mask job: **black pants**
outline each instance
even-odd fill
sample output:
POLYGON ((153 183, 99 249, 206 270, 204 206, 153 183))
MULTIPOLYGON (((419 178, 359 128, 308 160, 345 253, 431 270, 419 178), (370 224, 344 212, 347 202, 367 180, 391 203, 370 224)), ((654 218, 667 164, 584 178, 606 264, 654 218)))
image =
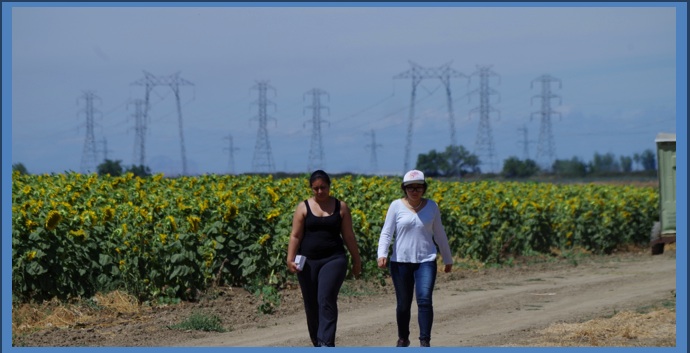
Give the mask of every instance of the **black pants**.
POLYGON ((311 340, 315 347, 322 346, 335 347, 335 336, 338 316, 337 297, 346 275, 347 261, 345 253, 339 253, 323 259, 307 259, 303 270, 297 274, 301 289, 305 308, 308 329, 311 340))

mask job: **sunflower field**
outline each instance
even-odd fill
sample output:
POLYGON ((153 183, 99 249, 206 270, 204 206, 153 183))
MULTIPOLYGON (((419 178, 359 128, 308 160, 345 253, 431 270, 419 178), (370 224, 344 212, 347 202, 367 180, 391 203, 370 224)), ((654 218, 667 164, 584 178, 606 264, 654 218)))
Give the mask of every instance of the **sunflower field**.
MULTIPOLYGON (((162 298, 194 299, 212 285, 279 287, 293 276, 286 270, 286 252, 295 206, 311 195, 307 177, 277 179, 271 176, 213 175, 167 178, 161 174, 142 179, 131 174, 115 177, 76 173, 33 175, 14 173, 12 179, 12 291, 14 300, 25 301, 58 298, 64 299, 90 296, 100 291, 124 290, 143 300, 162 298)), ((621 245, 647 243, 653 222, 659 217, 659 196, 655 188, 585 184, 558 185, 545 183, 498 182, 493 181, 451 182, 430 180, 426 196, 439 204, 444 225, 454 256, 489 263, 499 263, 513 256, 548 253, 554 249, 584 248, 596 253, 608 253, 621 245)), ((390 202, 402 196, 398 178, 362 176, 343 176, 332 179, 331 195, 348 203, 362 258, 365 278, 380 273, 376 266, 376 252, 379 234, 390 202)))

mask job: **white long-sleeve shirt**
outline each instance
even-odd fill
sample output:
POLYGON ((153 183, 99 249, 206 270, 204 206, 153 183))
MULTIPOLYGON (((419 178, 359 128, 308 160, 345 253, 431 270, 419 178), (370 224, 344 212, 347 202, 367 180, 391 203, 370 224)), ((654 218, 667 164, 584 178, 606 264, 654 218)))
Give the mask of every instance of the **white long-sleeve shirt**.
POLYGON ((437 253, 440 249, 444 265, 452 264, 453 260, 446 233, 442 224, 439 207, 434 201, 427 199, 427 204, 416 213, 411 210, 403 203, 402 199, 397 199, 390 204, 381 233, 378 245, 377 258, 388 257, 389 246, 395 234, 395 240, 390 261, 412 263, 418 263, 436 260, 437 253))

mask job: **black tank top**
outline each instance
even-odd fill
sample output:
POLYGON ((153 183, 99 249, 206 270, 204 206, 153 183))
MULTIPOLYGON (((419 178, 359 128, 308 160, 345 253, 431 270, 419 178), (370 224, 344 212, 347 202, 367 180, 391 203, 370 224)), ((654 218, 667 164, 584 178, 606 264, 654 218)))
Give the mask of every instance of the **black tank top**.
POLYGON ((314 216, 307 200, 304 201, 307 208, 307 214, 305 219, 304 234, 300 246, 299 253, 309 259, 319 259, 328 257, 338 253, 344 253, 343 241, 340 235, 341 229, 342 218, 340 214, 340 201, 335 199, 336 205, 333 214, 323 217, 314 216))

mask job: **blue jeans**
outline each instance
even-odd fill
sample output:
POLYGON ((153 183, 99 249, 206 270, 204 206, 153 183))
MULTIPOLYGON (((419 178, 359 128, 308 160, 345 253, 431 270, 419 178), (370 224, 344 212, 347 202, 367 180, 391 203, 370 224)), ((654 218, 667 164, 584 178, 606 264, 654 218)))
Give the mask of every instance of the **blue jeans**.
POLYGON ((418 309, 418 320, 420 332, 419 340, 430 340, 433 316, 432 294, 435 283, 437 271, 437 265, 436 261, 431 261, 420 263, 410 263, 390 262, 390 271, 396 294, 397 303, 396 310, 396 318, 399 338, 405 339, 409 339, 410 332, 411 306, 413 298, 415 295, 418 309))

